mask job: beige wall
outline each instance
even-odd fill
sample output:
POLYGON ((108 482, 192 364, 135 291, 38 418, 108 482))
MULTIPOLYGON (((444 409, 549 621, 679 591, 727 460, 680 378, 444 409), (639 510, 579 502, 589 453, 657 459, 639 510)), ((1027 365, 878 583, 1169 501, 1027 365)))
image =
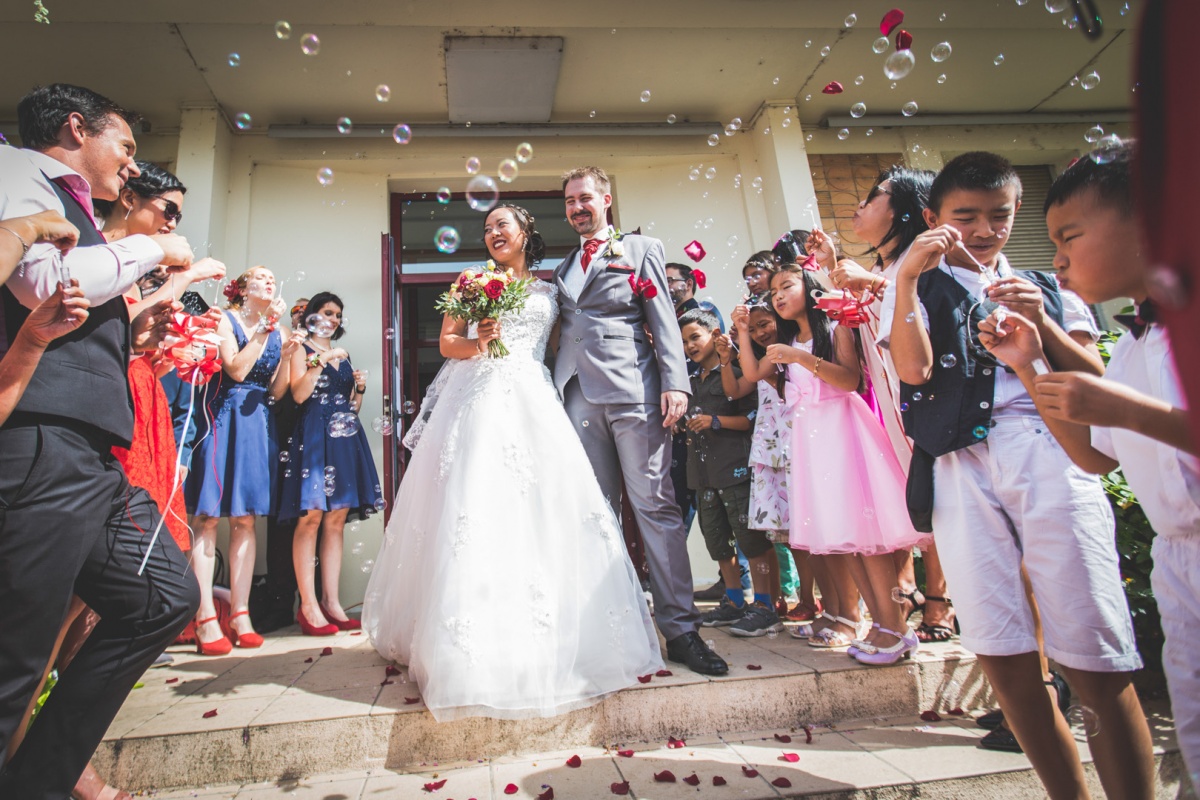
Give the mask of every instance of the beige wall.
MULTIPOLYGON (((203 215, 188 216, 180 230, 226 263, 234 275, 250 264, 265 264, 277 273, 287 300, 328 288, 345 299, 348 331, 344 342, 356 365, 371 370, 370 387, 361 416, 379 467, 381 438, 370 430, 370 421, 381 413, 380 382, 382 365, 380 312, 379 233, 389 230, 388 198, 391 191, 433 191, 442 184, 461 192, 467 179, 463 163, 474 154, 493 175, 499 159, 511 156, 520 140, 500 138, 415 140, 408 146, 398 146, 389 139, 271 139, 264 136, 214 134, 216 177, 186 174, 188 165, 204 162, 181 156, 182 143, 196 143, 186 132, 180 137, 145 137, 140 148, 152 160, 179 163, 183 181, 201 188, 188 194, 188 204, 203 204, 215 212, 207 227, 200 227, 203 215), (335 171, 334 185, 321 188, 315 174, 324 165, 335 171), (294 279, 297 270, 308 274, 301 284, 294 279)), ((559 137, 532 139, 534 158, 508 188, 517 191, 557 191, 562 171, 587 162, 604 166, 613 177, 617 224, 627 231, 638 227, 665 242, 668 259, 688 263, 682 247, 697 238, 709 253, 698 266, 707 272, 711 284, 699 294, 727 311, 742 297, 740 266, 753 251, 768 248, 787 227, 810 227, 816 199, 806 153, 901 153, 914 165, 938 166, 945 159, 968 149, 994 149, 1021 163, 1064 164, 1086 147, 1080 126, 995 126, 987 129, 915 128, 879 130, 869 137, 859 128, 844 142, 829 130, 802 131, 798 122, 782 127, 783 109, 769 109, 742 132, 710 148, 703 136, 559 137), (692 167, 701 170, 699 180, 688 180, 692 167), (751 185, 756 176, 763 180, 761 193, 751 185), (710 166, 717 169, 712 181, 703 175, 710 166)), ((374 556, 383 530, 380 516, 347 533, 343 598, 358 603, 366 586, 361 561, 374 556), (364 543, 362 555, 351 553, 354 542, 364 543)), ((693 568, 698 583, 711 581, 717 574, 697 534, 691 537, 693 568)), ((266 538, 260 537, 260 567, 266 538)), ((461 231, 465 239, 478 231, 461 231)))

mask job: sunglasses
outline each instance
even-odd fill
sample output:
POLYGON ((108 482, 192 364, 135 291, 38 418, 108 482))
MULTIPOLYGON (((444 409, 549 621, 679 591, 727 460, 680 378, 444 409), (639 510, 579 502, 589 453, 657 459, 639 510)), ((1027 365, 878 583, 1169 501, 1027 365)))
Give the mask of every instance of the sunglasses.
MULTIPOLYGON (((172 201, 164 200, 164 207, 160 210, 167 221, 172 221, 179 225, 182 219, 182 212, 178 204, 172 201)), ((163 198, 154 198, 158 200, 163 198)))

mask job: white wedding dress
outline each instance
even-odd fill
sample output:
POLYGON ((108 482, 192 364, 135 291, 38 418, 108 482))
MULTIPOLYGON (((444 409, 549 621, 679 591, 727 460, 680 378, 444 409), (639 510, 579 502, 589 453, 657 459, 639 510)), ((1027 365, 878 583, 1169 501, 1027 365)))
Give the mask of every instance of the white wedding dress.
POLYGON ((386 658, 407 665, 427 707, 439 722, 473 715, 509 719, 552 716, 588 705, 662 668, 658 638, 615 519, 542 361, 557 312, 556 286, 537 281, 521 313, 504 317, 502 339, 511 352, 507 357, 449 361, 426 396, 421 419, 404 440, 414 448, 367 589, 361 620, 376 649, 386 658))

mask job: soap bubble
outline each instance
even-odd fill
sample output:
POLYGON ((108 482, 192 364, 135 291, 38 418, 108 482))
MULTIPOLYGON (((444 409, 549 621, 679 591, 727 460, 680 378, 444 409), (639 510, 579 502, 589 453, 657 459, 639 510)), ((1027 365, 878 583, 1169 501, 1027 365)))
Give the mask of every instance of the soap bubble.
POLYGON ((691 168, 688 174, 689 180, 694 181, 698 180, 700 176, 700 170, 697 168, 691 168))
POLYGON ((393 128, 392 135, 393 140, 398 144, 405 145, 411 141, 412 137, 412 131, 409 125, 401 123, 397 125, 393 128))
POLYGON ((667 116, 666 120, 668 124, 674 124, 677 120, 677 116, 672 113, 667 116))
POLYGON ((466 166, 466 170, 469 175, 477 175, 482 165, 479 158, 472 156, 467 159, 466 166))
POLYGON ((651 98, 651 94, 650 90, 646 89, 640 93, 640 99, 642 103, 649 102, 651 98))
POLYGON ((1093 71, 1082 77, 1080 84, 1084 90, 1091 90, 1100 84, 1100 77, 1097 72, 1093 71))
POLYGON ((466 198, 469 206, 474 210, 482 212, 487 212, 498 202, 500 193, 496 183, 489 175, 474 175, 468 183, 466 190, 466 198))
POLYGON ((865 115, 867 109, 864 103, 858 102, 850 107, 850 115, 854 118, 860 118, 865 115))
POLYGON ((394 429, 393 423, 389 417, 385 416, 378 416, 372 422, 372 428, 375 432, 385 436, 391 435, 394 429))
POLYGON ((1045 6, 1046 10, 1052 13, 1061 13, 1065 11, 1069 4, 1069 0, 1045 0, 1045 6))
POLYGON ((915 65, 915 58, 910 50, 906 49, 896 51, 889 55, 884 64, 883 72, 891 80, 899 80, 905 78, 912 70, 915 65))
POLYGON ((364 549, 364 542, 356 542, 350 547, 352 555, 361 555, 364 549))
POLYGON ((1067 710, 1065 716, 1069 725, 1081 728, 1087 737, 1091 738, 1097 736, 1100 732, 1100 720, 1098 714, 1088 706, 1080 705, 1072 705, 1067 710))
POLYGON ((301 39, 301 50, 306 55, 312 56, 318 54, 320 47, 320 41, 317 35, 310 33, 305 33, 301 39))
POLYGON ((844 141, 850 136, 850 132, 848 128, 841 128, 837 133, 837 138, 844 141))
POLYGON ((974 437, 981 440, 987 437, 988 433, 988 428, 982 425, 979 425, 974 428, 972 432, 974 437))
POLYGON ((394 340, 395 334, 395 329, 390 327, 384 330, 385 338, 389 341, 394 340))
POLYGON ((740 130, 743 124, 743 120, 739 117, 733 117, 729 124, 734 130, 740 130))
POLYGON ((316 388, 320 389, 328 387, 330 382, 328 376, 322 373, 318 378, 316 382, 316 388))
POLYGON ((888 50, 890 46, 890 39, 886 36, 881 36, 873 42, 872 49, 876 54, 882 54, 888 50))
MULTIPOLYGON (((338 326, 336 322, 329 318, 325 317, 318 313, 315 313, 308 316, 305 321, 305 326, 310 334, 317 337, 326 338, 336 332, 338 326)), ((317 385, 320 389, 328 385, 328 378, 323 375, 318 378, 317 385)))
POLYGON ((416 412, 417 408, 415 401, 409 400, 405 400, 402 404, 402 412, 405 414, 412 414, 416 412))
POLYGON ((763 182, 761 177, 755 177, 751 182, 751 187, 757 190, 761 190, 763 182))
POLYGON ((228 65, 232 68, 240 66, 241 59, 239 54, 235 52, 228 54, 227 61, 228 65))
POLYGON ((375 562, 371 559, 365 559, 361 564, 361 571, 365 574, 369 574, 372 570, 375 562))
POLYGON ((957 365, 957 357, 952 353, 946 353, 939 360, 940 365, 944 368, 952 368, 957 365))
MULTIPOLYGON (((381 497, 374 502, 373 506, 377 512, 382 512, 386 507, 386 501, 381 497)), ((378 491, 378 487, 376 487, 376 491, 378 491)))
POLYGON ((531 161, 533 154, 533 147, 529 142, 525 142, 518 145, 515 155, 518 162, 523 164, 531 161))
POLYGON ((720 138, 717 133, 716 135, 715 133, 708 136, 707 143, 711 146, 715 146, 719 144, 720 138))
POLYGON ((706 646, 709 650, 715 651, 715 641, 712 639, 708 639, 704 641, 706 646))
POLYGON ((512 159, 505 159, 500 162, 498 169, 498 176, 500 180, 506 183, 512 183, 517 177, 519 170, 517 162, 512 159))
POLYGON ((940 702, 945 709, 957 709, 961 707, 962 692, 963 688, 961 683, 957 680, 951 677, 947 677, 940 688, 938 693, 940 702))
POLYGON ((904 402, 902 402, 899 407, 901 412, 905 412, 908 411, 909 407, 908 403, 904 402))
POLYGON ((736 246, 739 241, 737 235, 731 235, 727 240, 727 246, 732 247, 736 246))
POLYGON ((282 20, 276 22, 274 29, 276 37, 281 40, 289 39, 291 34, 291 26, 289 22, 282 20))
POLYGON ((336 477, 336 469, 333 465, 329 465, 324 468, 323 474, 327 479, 336 477))
POLYGON ((302 270, 296 271, 293 275, 293 280, 296 282, 303 282, 306 280, 307 274, 302 270))
POLYGON ((869 137, 873 135, 873 128, 867 128, 865 132, 865 135, 869 137))
POLYGON ((1109 163, 1117 158, 1123 143, 1119 136, 1115 134, 1108 134, 1099 139, 1094 150, 1089 154, 1089 158, 1095 163, 1100 164, 1104 164, 1109 163))
POLYGON ((830 54, 831 50, 830 46, 823 46, 819 52, 822 57, 826 57, 830 54))
POLYGON ((456 252, 460 243, 460 237, 458 232, 453 226, 442 226, 437 231, 434 240, 437 249, 441 252, 447 254, 451 254, 456 252))
POLYGON ((339 134, 345 135, 351 133, 353 126, 351 119, 349 117, 343 116, 338 119, 336 125, 339 134))
POLYGON ((855 85, 862 85, 866 78, 862 75, 857 75, 854 80, 855 85))
POLYGON ((235 126, 240 130, 249 130, 252 126, 252 119, 250 114, 242 112, 236 115, 235 118, 235 126))
POLYGON ((705 172, 705 178, 710 181, 716 177, 717 171, 715 167, 710 166, 705 172))
POLYGON ((1087 130, 1084 135, 1085 141, 1092 144, 1096 143, 1100 138, 1104 136, 1104 130, 1100 125, 1095 125, 1087 130))
POLYGON ((452 193, 448 187, 443 186, 438 189, 436 195, 438 203, 443 205, 450 204, 452 197, 452 193))
POLYGON ((856 14, 852 13, 845 18, 844 23, 845 28, 851 28, 858 22, 856 14))
POLYGON ((387 102, 390 100, 391 92, 390 87, 385 84, 379 84, 375 90, 375 97, 378 102, 387 102))
POLYGON ((994 65, 999 66, 1003 64, 1005 60, 1005 57, 1003 53, 999 53, 1001 54, 997 54, 993 60, 994 65))
POLYGON ((933 46, 930 53, 932 61, 939 63, 943 62, 951 56, 952 52, 952 48, 949 42, 942 42, 933 46))
POLYGON ((943 73, 938 75, 937 80, 937 84, 944 84, 947 79, 947 75, 943 73))
POLYGON ((782 127, 786 128, 791 126, 792 121, 790 117, 785 117, 782 122, 782 127))
POLYGON ((918 104, 914 101, 910 100, 903 105, 901 110, 903 115, 907 117, 910 117, 914 115, 918 112, 918 104))
POLYGON ((290 452, 287 450, 281 450, 279 454, 279 462, 286 463, 290 461, 290 452))
POLYGON ((779 76, 776 76, 772 81, 772 85, 776 85, 775 86, 779 85, 780 81, 781 80, 779 76))
POLYGON ((322 167, 317 172, 317 177, 318 183, 322 186, 328 186, 334 183, 334 171, 328 167, 322 167))
POLYGON ((920 402, 924 397, 921 392, 914 392, 911 399, 915 402, 920 402))
POLYGON ((589 112, 589 118, 595 118, 597 112, 594 109, 589 112))

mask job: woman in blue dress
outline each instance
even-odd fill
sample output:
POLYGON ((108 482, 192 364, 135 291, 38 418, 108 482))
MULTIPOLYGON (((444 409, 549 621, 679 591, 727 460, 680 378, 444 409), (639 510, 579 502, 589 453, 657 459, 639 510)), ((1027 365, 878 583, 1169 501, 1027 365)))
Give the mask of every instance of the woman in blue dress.
POLYGON ((297 519, 293 545, 293 559, 301 601, 297 619, 305 635, 330 635, 340 630, 356 630, 361 624, 348 618, 338 598, 344 526, 349 515, 361 519, 383 507, 381 489, 367 439, 357 416, 365 389, 366 373, 352 368, 347 351, 333 344, 345 333, 342 324, 343 303, 339 297, 326 291, 313 295, 303 314, 310 338, 291 357, 291 388, 293 399, 301 405, 300 416, 285 459, 279 519, 297 519), (315 580, 319 533, 322 599, 316 597, 315 580))
POLYGON ((199 652, 206 655, 226 655, 235 643, 240 647, 261 647, 262 637, 254 631, 247 611, 256 555, 255 525, 257 515, 270 515, 278 457, 269 405, 289 390, 291 355, 300 349, 303 333, 294 334, 278 321, 287 309, 276 293, 275 279, 270 270, 260 266, 249 269, 226 287, 227 309, 218 326, 222 370, 206 386, 207 402, 196 407, 197 438, 185 487, 187 510, 194 516, 195 542, 190 559, 202 592, 196 627, 199 652), (222 633, 212 595, 217 527, 221 518, 229 518, 230 536, 229 559, 231 602, 230 630, 233 644, 222 633))

